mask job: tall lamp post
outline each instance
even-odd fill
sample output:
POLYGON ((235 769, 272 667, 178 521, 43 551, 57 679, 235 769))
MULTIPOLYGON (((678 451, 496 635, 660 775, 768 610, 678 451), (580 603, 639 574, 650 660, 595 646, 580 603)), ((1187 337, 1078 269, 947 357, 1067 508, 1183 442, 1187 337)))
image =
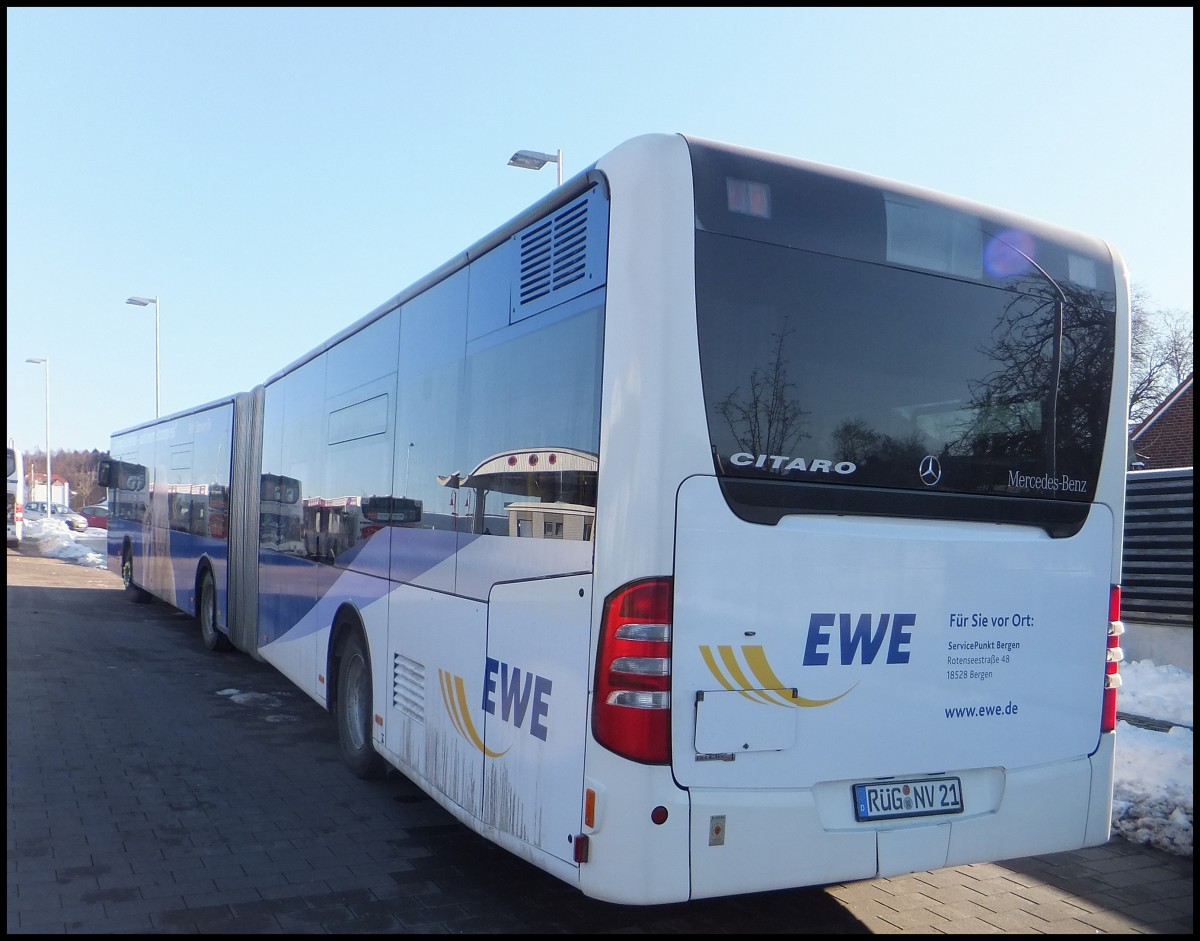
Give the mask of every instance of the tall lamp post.
POLYGON ((537 170, 542 168, 546 163, 555 163, 557 167, 557 183, 561 187, 563 179, 562 149, 553 154, 529 150, 519 150, 508 160, 508 165, 521 168, 537 170))
POLYGON ((127 304, 144 307, 153 304, 155 311, 155 357, 156 377, 155 381, 156 407, 155 418, 160 417, 160 402, 161 380, 160 365, 159 300, 157 296, 151 298, 139 296, 133 296, 126 299, 127 304))
POLYGON ((53 500, 50 446, 50 358, 31 358, 26 359, 27 363, 45 366, 45 414, 46 444, 47 518, 53 517, 53 500))

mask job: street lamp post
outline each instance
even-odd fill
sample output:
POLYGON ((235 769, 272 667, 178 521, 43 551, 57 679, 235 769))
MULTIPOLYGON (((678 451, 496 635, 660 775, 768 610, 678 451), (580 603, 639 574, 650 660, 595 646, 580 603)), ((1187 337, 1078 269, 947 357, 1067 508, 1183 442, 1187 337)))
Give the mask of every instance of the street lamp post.
POLYGON ((161 382, 160 363, 159 300, 157 296, 151 298, 139 296, 133 296, 126 299, 127 304, 144 307, 153 303, 155 311, 155 357, 156 377, 155 381, 156 403, 155 418, 160 417, 160 404, 161 382))
POLYGON ((508 160, 508 165, 521 168, 537 170, 542 168, 547 163, 555 163, 557 167, 557 183, 561 187, 563 178, 562 152, 560 148, 555 154, 551 154, 528 150, 519 150, 508 160))
POLYGON ((51 518, 53 514, 53 501, 50 444, 50 358, 36 358, 32 357, 25 359, 27 363, 45 366, 45 422, 46 444, 46 476, 47 496, 46 505, 47 518, 51 518))

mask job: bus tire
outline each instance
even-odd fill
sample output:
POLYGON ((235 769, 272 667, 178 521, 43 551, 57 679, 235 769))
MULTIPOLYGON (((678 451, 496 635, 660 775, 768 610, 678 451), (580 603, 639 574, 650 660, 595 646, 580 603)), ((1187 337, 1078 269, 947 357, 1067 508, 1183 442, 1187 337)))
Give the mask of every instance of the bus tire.
POLYGON ((342 758, 353 773, 361 779, 376 779, 384 776, 387 767, 381 755, 375 751, 372 739, 373 712, 371 671, 369 657, 361 631, 356 627, 351 629, 342 653, 339 664, 336 709, 339 742, 342 758))
POLYGON ((150 594, 136 585, 133 580, 133 568, 132 553, 127 549, 123 554, 122 559, 121 574, 123 583, 124 593, 127 599, 139 604, 149 603, 153 598, 150 594))
POLYGON ((220 652, 229 650, 232 646, 228 638, 219 629, 216 624, 216 596, 215 585, 211 570, 205 567, 202 574, 198 593, 197 614, 203 644, 209 651, 220 652))

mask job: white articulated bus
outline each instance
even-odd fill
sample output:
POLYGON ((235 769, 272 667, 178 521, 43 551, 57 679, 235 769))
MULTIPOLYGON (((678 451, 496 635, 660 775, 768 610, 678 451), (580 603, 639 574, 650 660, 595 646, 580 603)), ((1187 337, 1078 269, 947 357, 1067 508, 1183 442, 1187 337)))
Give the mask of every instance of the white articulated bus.
POLYGON ((1109 837, 1114 761, 1129 342, 1129 291, 1123 261, 1105 242, 994 208, 859 173, 681 135, 645 135, 620 145, 537 204, 249 392, 116 434, 102 480, 110 489, 109 561, 136 597, 154 595, 198 616, 208 647, 233 646, 268 661, 335 716, 345 761, 364 778, 397 768, 470 828, 594 898, 652 904, 868 878, 1103 844, 1109 837), (165 514, 170 493, 187 493, 188 514, 165 514))

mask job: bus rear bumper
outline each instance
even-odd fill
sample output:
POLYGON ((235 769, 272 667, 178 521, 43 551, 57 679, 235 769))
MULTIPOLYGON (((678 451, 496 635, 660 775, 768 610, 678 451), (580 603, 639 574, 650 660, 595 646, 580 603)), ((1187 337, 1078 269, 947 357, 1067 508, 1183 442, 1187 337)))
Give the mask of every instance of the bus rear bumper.
POLYGON ((1104 843, 1109 839, 1115 735, 1105 733, 1095 754, 1048 765, 1016 770, 988 769, 960 772, 965 796, 963 814, 859 823, 853 819, 851 782, 826 782, 812 789, 757 791, 691 788, 692 899, 893 876, 966 864, 1072 850, 1104 843))

